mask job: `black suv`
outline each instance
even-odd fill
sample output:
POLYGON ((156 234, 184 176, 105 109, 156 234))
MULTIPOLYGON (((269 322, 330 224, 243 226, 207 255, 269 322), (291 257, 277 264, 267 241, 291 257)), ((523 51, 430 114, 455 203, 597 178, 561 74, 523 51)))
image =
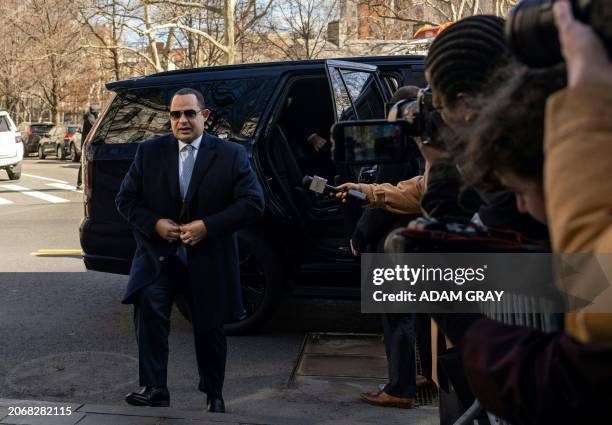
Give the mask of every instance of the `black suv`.
MULTIPOLYGON (((241 282, 247 315, 244 320, 227 326, 229 332, 243 332, 253 329, 276 305, 283 290, 290 289, 297 295, 319 297, 359 297, 359 261, 352 257, 347 246, 347 237, 361 207, 341 205, 335 198, 320 197, 304 188, 303 179, 306 174, 316 174, 345 181, 355 181, 360 171, 350 167, 340 167, 332 162, 329 145, 315 152, 305 144, 315 132, 329 141, 329 129, 335 121, 384 118, 386 104, 395 88, 406 84, 423 85, 423 58, 414 56, 360 58, 251 64, 173 71, 107 84, 107 88, 115 92, 114 98, 90 133, 83 149, 85 215, 80 227, 80 238, 86 267, 91 270, 128 274, 135 247, 130 227, 116 210, 114 200, 122 180, 132 161, 139 142, 170 132, 167 105, 170 98, 179 88, 190 87, 201 91, 211 112, 206 131, 245 146, 265 192, 267 213, 257 224, 240 232, 241 282)), ((183 314, 189 315, 180 298, 176 303, 183 314)))

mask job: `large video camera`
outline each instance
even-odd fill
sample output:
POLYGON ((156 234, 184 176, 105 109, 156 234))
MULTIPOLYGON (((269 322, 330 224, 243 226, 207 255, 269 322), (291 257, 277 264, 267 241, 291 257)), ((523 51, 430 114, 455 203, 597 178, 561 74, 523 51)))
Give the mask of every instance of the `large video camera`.
MULTIPOLYGON (((509 43, 516 56, 525 64, 532 67, 546 67, 555 65, 563 60, 561 53, 557 30, 554 21, 552 7, 556 0, 524 0, 512 9, 506 22, 506 35, 509 43)), ((601 39, 612 58, 612 2, 608 0, 570 0, 574 16, 579 20, 591 26, 601 39)))
POLYGON ((439 134, 444 124, 442 117, 433 105, 431 90, 427 88, 420 90, 416 100, 402 100, 392 106, 387 120, 372 120, 339 122, 332 126, 331 135, 333 142, 333 157, 335 162, 357 165, 392 163, 404 162, 410 158, 419 157, 420 152, 414 138, 419 138, 422 143, 441 148, 439 134))

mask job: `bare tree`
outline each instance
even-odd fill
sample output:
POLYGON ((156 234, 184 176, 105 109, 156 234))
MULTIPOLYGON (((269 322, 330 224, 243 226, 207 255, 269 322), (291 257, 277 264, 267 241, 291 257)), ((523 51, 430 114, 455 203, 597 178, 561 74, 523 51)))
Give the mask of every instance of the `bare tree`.
POLYGON ((359 21, 356 25, 366 26, 368 35, 372 38, 409 38, 413 30, 423 25, 438 25, 448 22, 454 22, 468 16, 484 13, 494 14, 498 16, 505 16, 510 8, 516 4, 517 0, 421 0, 417 3, 413 0, 349 0, 353 8, 357 8, 359 21))
POLYGON ((311 59, 319 57, 325 46, 325 37, 328 23, 337 17, 339 12, 339 5, 338 0, 286 0, 267 17, 268 31, 261 35, 265 41, 282 53, 288 59, 311 59))
POLYGON ((263 7, 257 8, 257 0, 211 0, 207 1, 187 0, 82 0, 81 17, 97 39, 97 43, 87 45, 93 49, 105 49, 111 51, 116 75, 121 74, 121 52, 127 53, 131 58, 137 57, 156 72, 163 71, 175 66, 176 58, 185 56, 192 65, 199 65, 223 62, 234 63, 236 56, 236 44, 248 29, 266 14, 270 8, 273 0, 264 0, 263 7))
POLYGON ((75 11, 76 17, 86 26, 85 37, 83 47, 91 51, 96 55, 107 57, 111 67, 107 65, 106 61, 102 61, 103 66, 111 69, 116 80, 120 80, 123 76, 125 64, 123 60, 124 50, 134 50, 124 43, 125 27, 133 6, 133 1, 101 0, 80 0, 75 11))
POLYGON ((23 3, 17 0, 7 0, 0 5, 0 38, 2 42, 0 46, 0 108, 7 110, 15 120, 22 120, 27 113, 27 93, 35 83, 31 71, 25 62, 21 60, 21 56, 28 46, 28 40, 25 34, 17 29, 16 25, 21 19, 23 12, 23 3))
POLYGON ((69 82, 82 75, 82 50, 78 42, 80 38, 81 28, 77 22, 66 16, 65 11, 69 9, 71 4, 70 0, 28 0, 24 5, 22 19, 14 24, 27 38, 28 48, 24 51, 20 60, 26 62, 35 72, 35 90, 30 91, 32 96, 37 96, 50 107, 51 120, 57 123, 62 122, 62 114, 63 102, 75 94, 68 88, 69 82))

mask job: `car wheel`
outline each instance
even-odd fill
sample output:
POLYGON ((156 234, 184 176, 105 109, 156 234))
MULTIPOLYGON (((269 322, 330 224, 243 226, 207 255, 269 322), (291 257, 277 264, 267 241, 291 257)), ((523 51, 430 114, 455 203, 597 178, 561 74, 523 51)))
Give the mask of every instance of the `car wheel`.
POLYGON ((78 162, 79 158, 79 157, 78 153, 74 144, 72 143, 70 146, 70 157, 69 157, 72 162, 78 162))
POLYGON ((39 145, 38 152, 39 159, 45 159, 46 155, 45 155, 43 146, 41 145, 39 145))
MULTIPOLYGON (((256 232, 250 231, 239 232, 239 240, 241 285, 245 316, 239 321, 225 325, 225 330, 228 335, 236 335, 254 332, 263 321, 278 305, 278 301, 282 293, 282 274, 277 255, 275 255, 273 247, 256 232)), ((188 304, 183 295, 179 294, 176 300, 176 305, 180 312, 187 320, 191 321, 191 317, 188 304)))
POLYGON ((64 160, 65 158, 64 152, 63 148, 59 145, 56 148, 56 155, 59 160, 64 160))
POLYGON ((10 180, 19 180, 21 177, 21 163, 18 163, 12 170, 9 168, 6 169, 8 176, 10 180))

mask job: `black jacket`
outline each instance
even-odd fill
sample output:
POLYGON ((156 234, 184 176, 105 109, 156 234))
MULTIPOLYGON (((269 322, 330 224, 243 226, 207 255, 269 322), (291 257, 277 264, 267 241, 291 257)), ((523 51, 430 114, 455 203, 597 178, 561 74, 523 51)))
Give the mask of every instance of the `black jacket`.
POLYGON ((190 295, 194 301, 193 322, 197 329, 205 329, 239 319, 243 313, 239 279, 239 263, 236 231, 260 218, 264 209, 264 200, 261 187, 250 165, 246 152, 242 146, 204 134, 197 156, 185 202, 181 201, 179 186, 178 159, 178 143, 172 134, 145 142, 139 146, 133 163, 123 181, 116 199, 117 210, 132 225, 137 246, 123 303, 132 303, 135 292, 153 282, 160 275, 162 263, 177 251, 177 244, 162 239, 155 231, 155 225, 159 218, 167 218, 181 224, 201 219, 205 222, 208 234, 204 240, 192 247, 187 247, 190 295))

